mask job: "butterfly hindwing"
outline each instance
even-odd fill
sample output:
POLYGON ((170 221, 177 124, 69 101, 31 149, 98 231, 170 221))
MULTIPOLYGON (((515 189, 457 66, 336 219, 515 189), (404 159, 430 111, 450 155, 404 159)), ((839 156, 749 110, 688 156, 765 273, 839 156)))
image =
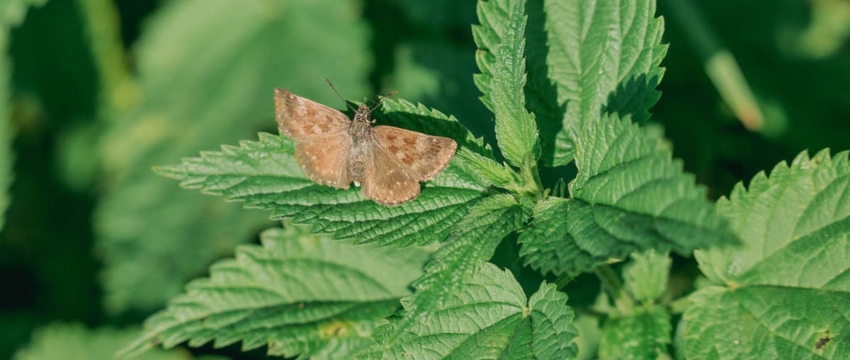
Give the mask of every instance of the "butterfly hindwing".
POLYGON ((277 88, 274 95, 276 120, 282 133, 297 142, 304 141, 346 132, 351 122, 344 114, 334 109, 302 97, 297 96, 284 89, 277 88))
POLYGON ((384 149, 378 146, 373 146, 370 158, 371 160, 367 163, 361 191, 363 195, 381 204, 388 205, 397 205, 415 198, 420 193, 420 188, 419 181, 405 168, 398 163, 391 154, 384 149))
POLYGON ((377 126, 373 128, 378 142, 378 146, 382 148, 418 181, 426 181, 435 177, 442 169, 446 167, 456 151, 457 143, 453 140, 445 137, 433 136, 391 126, 377 126))

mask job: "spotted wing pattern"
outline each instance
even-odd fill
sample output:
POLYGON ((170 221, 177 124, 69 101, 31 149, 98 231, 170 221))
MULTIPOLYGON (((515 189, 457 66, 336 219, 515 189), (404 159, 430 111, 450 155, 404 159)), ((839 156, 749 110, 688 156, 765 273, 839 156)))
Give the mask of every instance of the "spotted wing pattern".
POLYGON ((296 142, 295 155, 300 167, 311 180, 319 184, 345 189, 349 188, 351 180, 348 162, 351 146, 351 140, 347 131, 351 121, 341 112, 305 98, 297 96, 283 89, 277 88, 275 92, 275 107, 276 119, 281 132, 296 142))
POLYGON ((371 147, 372 153, 366 166, 361 192, 365 196, 383 205, 397 205, 415 198, 420 192, 420 185, 414 175, 409 172, 406 168, 398 163, 392 155, 384 149, 378 146, 371 147))
POLYGON ((297 142, 308 140, 313 140, 317 138, 346 132, 351 122, 344 114, 334 109, 302 97, 293 94, 285 89, 277 88, 274 95, 276 120, 282 133, 297 142))
POLYGON ((457 143, 453 140, 445 137, 433 136, 391 126, 375 126, 374 130, 378 143, 378 147, 383 148, 400 165, 418 181, 426 181, 432 179, 442 170, 446 167, 456 151, 457 143))
POLYGON ((348 159, 350 154, 351 140, 345 132, 322 137, 316 140, 299 142, 295 148, 295 155, 300 167, 311 180, 321 185, 326 185, 343 189, 349 189, 351 179, 348 159))

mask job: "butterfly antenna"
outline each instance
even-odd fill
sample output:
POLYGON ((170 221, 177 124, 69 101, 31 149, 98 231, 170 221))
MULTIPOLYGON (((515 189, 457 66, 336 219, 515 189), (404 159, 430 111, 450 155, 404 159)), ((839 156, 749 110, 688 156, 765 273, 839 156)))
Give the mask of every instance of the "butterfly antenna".
POLYGON ((379 99, 378 103, 372 108, 371 107, 370 112, 373 111, 381 105, 384 100, 398 93, 398 91, 393 91, 391 92, 385 96, 379 99))
POLYGON ((326 82, 349 109, 356 112, 356 109, 355 109, 349 105, 347 101, 343 98, 337 90, 332 84, 329 79, 326 78, 325 80, 326 82))

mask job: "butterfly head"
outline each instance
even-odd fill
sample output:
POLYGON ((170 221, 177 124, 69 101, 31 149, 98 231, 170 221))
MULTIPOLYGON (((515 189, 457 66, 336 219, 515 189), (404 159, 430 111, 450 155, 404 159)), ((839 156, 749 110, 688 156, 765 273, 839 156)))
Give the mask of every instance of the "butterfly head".
POLYGON ((354 122, 370 123, 370 124, 374 122, 371 116, 371 110, 366 104, 361 104, 355 112, 354 118, 354 122))

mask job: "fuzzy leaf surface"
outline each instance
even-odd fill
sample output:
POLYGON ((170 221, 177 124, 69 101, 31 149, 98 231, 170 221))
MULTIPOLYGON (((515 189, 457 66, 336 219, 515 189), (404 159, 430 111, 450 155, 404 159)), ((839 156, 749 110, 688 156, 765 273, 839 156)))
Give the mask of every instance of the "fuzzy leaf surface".
POLYGON ((695 254, 702 270, 712 284, 691 295, 692 304, 684 314, 687 325, 685 336, 688 357, 707 359, 738 359, 743 358, 850 359, 850 252, 850 165, 847 151, 831 157, 826 149, 811 158, 806 152, 798 155, 791 164, 780 163, 768 175, 761 173, 754 177, 747 188, 740 184, 734 188, 728 199, 722 198, 717 205, 719 213, 728 219, 731 227, 742 239, 741 246, 700 250, 695 254))
MULTIPOLYGON (((501 270, 489 263, 478 264, 480 269, 465 283, 448 294, 444 303, 426 321, 418 322, 397 341, 395 345, 386 348, 376 345, 358 354, 358 359, 391 359, 414 358, 465 359, 496 358, 503 359, 574 359, 578 349, 572 342, 578 334, 572 323, 575 314, 566 305, 567 296, 557 291, 554 285, 544 283, 528 300, 509 270, 501 270)), ((375 339, 380 343, 399 330, 397 326, 402 319, 396 319, 375 331, 375 339)))
MULTIPOLYGON (((545 0, 541 16, 536 9, 529 16, 545 17, 545 30, 529 30, 539 38, 545 33, 546 44, 539 40, 533 41, 537 48, 548 45, 544 69, 540 60, 530 60, 529 73, 536 90, 535 100, 529 102, 538 119, 542 135, 543 160, 548 164, 558 166, 568 164, 575 157, 577 133, 589 122, 594 122, 604 114, 630 115, 635 122, 643 122, 649 117, 649 110, 661 96, 655 89, 664 73, 660 63, 666 53, 666 46, 662 45, 663 21, 655 16, 655 1, 631 0, 604 0, 594 1, 572 0, 545 0), (554 100, 549 94, 553 88, 558 95, 554 100)), ((529 58, 540 58, 536 53, 546 51, 529 49, 529 58)))
POLYGON ((570 199, 552 197, 536 205, 531 226, 520 235, 521 254, 532 267, 560 275, 573 275, 590 270, 593 266, 614 259, 624 259, 630 252, 652 249, 663 251, 671 250, 686 255, 698 247, 733 243, 737 241, 705 196, 705 189, 695 185, 693 176, 683 172, 681 162, 672 160, 670 150, 661 145, 660 141, 627 120, 605 116, 597 122, 587 124, 577 141, 576 164, 579 170, 578 177, 569 184, 570 199))
POLYGON ((408 285, 419 275, 428 253, 416 248, 399 249, 358 246, 322 237, 307 235, 297 230, 270 229, 262 234, 262 246, 244 245, 237 248, 236 259, 222 261, 212 266, 210 277, 194 281, 187 286, 186 293, 172 300, 166 309, 150 317, 145 325, 145 334, 123 351, 130 354, 141 352, 159 343, 168 349, 187 340, 191 346, 200 346, 212 340, 215 347, 222 347, 240 341, 245 351, 266 345, 270 355, 291 357, 298 356, 324 359, 343 358, 368 345, 371 332, 384 318, 397 310, 399 298, 409 294, 408 285))

